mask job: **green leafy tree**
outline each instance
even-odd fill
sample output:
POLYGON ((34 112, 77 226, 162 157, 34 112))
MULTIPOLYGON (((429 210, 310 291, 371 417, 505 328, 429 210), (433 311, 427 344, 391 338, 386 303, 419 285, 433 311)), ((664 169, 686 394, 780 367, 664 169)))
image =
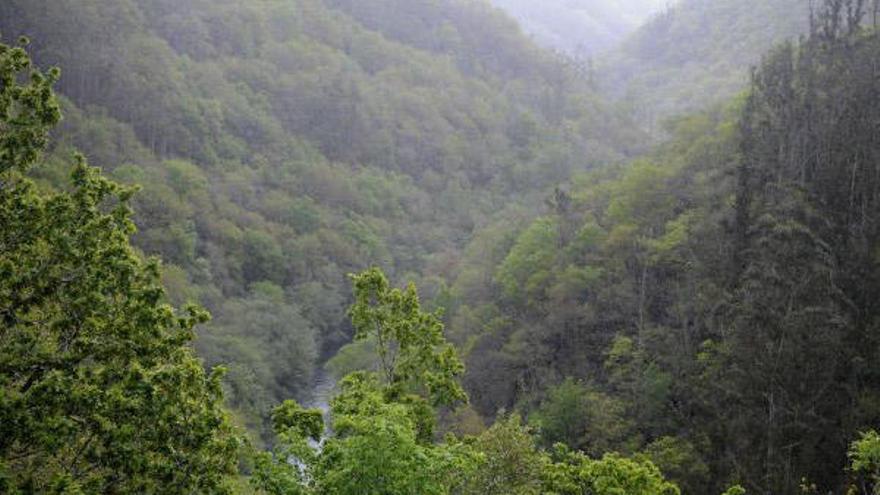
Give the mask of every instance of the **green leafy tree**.
POLYGON ((659 469, 649 461, 628 459, 615 454, 608 454, 600 459, 592 459, 580 453, 561 448, 555 454, 561 459, 545 471, 545 491, 560 495, 575 495, 585 493, 599 495, 680 495, 680 490, 676 485, 665 480, 659 469))
POLYGON ((544 298, 544 293, 551 277, 551 272, 555 259, 554 247, 558 245, 558 227, 552 218, 540 218, 534 222, 520 234, 510 252, 499 267, 495 277, 503 290, 505 295, 517 303, 528 304, 536 304, 544 298))
POLYGON ((449 479, 467 469, 469 463, 454 448, 422 442, 419 436, 420 411, 404 403, 387 401, 382 386, 368 374, 353 374, 343 381, 340 394, 332 403, 334 436, 327 440, 314 469, 316 493, 346 495, 379 493, 388 494, 448 494, 449 479))
POLYGON ((46 133, 61 117, 51 87, 59 75, 56 69, 45 75, 32 69, 24 49, 0 44, 0 491, 7 493, 224 493, 227 475, 235 472, 239 441, 222 406, 220 370, 207 374, 190 349, 194 325, 207 321, 207 313, 193 306, 179 313, 164 303, 157 260, 143 261, 128 244, 134 228, 128 203, 135 189, 114 184, 77 156, 69 192, 44 192, 22 174, 34 164, 46 143, 46 133))
POLYGON ((465 494, 475 494, 502 495, 506 494, 523 495, 541 494, 541 477, 548 459, 537 447, 531 431, 517 414, 511 414, 506 417, 502 417, 490 428, 476 439, 473 445, 474 450, 484 458, 482 463, 467 483, 465 494))
MULTIPOLYGON (((422 396, 407 391, 433 390, 420 381, 432 378, 433 366, 450 362, 436 357, 456 353, 444 340, 436 316, 422 313, 413 285, 405 291, 390 289, 382 272, 374 268, 354 277, 356 298, 350 312, 356 329, 371 337, 381 371, 355 371, 341 380, 337 395, 330 403, 331 431, 316 449, 308 443, 318 439, 324 430, 320 410, 306 410, 291 400, 276 409, 272 419, 278 437, 275 452, 259 454, 252 485, 271 494, 367 495, 377 493, 390 495, 433 494, 503 494, 536 495, 542 493, 615 495, 623 493, 638 495, 678 495, 678 488, 666 481, 651 461, 610 456, 597 460, 559 448, 557 463, 538 447, 532 433, 516 414, 502 418, 479 436, 459 439, 449 436, 441 443, 426 435, 424 425, 431 422, 436 411, 422 396), (417 332, 433 332, 426 345, 417 332), (413 358, 418 355, 417 365, 396 366, 413 358)), ((446 375, 450 381, 438 390, 461 390, 452 372, 446 375)), ((444 404, 443 395, 432 403, 444 404)), ((465 397, 463 392, 450 397, 465 397)))
MULTIPOLYGON (((317 355, 314 328, 301 314, 299 307, 291 304, 283 289, 269 282, 254 283, 247 298, 231 299, 215 311, 216 318, 211 332, 199 338, 197 350, 212 358, 206 360, 208 365, 224 364, 229 369, 224 381, 227 387, 227 404, 235 410, 246 413, 246 418, 263 418, 263 432, 268 440, 271 436, 267 415, 273 405, 306 389, 312 384, 313 370, 317 355)), ((258 422, 254 429, 260 430, 258 422)))
POLYGON ((309 493, 310 469, 316 460, 317 453, 308 441, 321 441, 325 428, 322 411, 315 409, 305 409, 293 400, 288 400, 273 410, 272 419, 273 428, 277 437, 276 446, 272 452, 260 452, 255 455, 255 469, 250 481, 251 485, 271 495, 295 495, 309 493))
POLYGON ((53 86, 60 77, 60 70, 53 68, 46 74, 32 69, 30 59, 24 48, 28 43, 28 39, 22 38, 19 46, 0 45, 0 173, 9 174, 12 169, 23 173, 31 167, 47 144, 49 130, 57 124, 61 117, 60 109, 53 91, 53 86), (31 78, 26 84, 20 84, 18 80, 23 74, 31 78))
POLYGON ((656 465, 666 477, 676 482, 681 488, 684 493, 707 493, 707 486, 710 479, 709 468, 701 457, 699 451, 692 443, 685 439, 677 437, 662 437, 648 444, 642 455, 656 465))
POLYGON ((559 385, 550 390, 547 397, 530 417, 530 422, 538 426, 542 437, 548 446, 562 442, 573 448, 579 448, 584 440, 587 424, 585 414, 588 390, 585 386, 570 378, 559 385))
POLYGON ((355 301, 349 311, 355 330, 355 340, 374 339, 380 364, 380 372, 392 396, 405 391, 406 387, 423 388, 433 406, 450 405, 468 399, 457 378, 465 371, 452 345, 447 342, 443 334, 443 325, 437 313, 422 312, 415 286, 411 284, 404 290, 391 288, 386 277, 379 269, 374 268, 353 276, 355 301))
POLYGON ((857 487, 853 487, 857 493, 865 495, 875 495, 880 494, 880 436, 876 431, 872 430, 862 434, 859 440, 855 441, 851 446, 849 453, 851 464, 851 471, 859 478, 857 482, 857 487))
POLYGON ((579 449, 594 455, 599 455, 604 452, 618 450, 626 450, 627 437, 632 428, 631 422, 625 419, 622 402, 602 392, 569 378, 549 390, 547 396, 537 409, 530 415, 530 421, 536 426, 544 445, 548 447, 558 443, 562 443, 573 449, 579 449))
POLYGON ((332 434, 324 439, 320 451, 312 449, 307 440, 319 440, 324 429, 320 411, 303 409, 291 400, 274 411, 273 422, 278 439, 275 453, 258 455, 254 485, 270 493, 363 494, 443 494, 462 479, 473 463, 470 451, 458 443, 434 444, 431 435, 435 412, 431 404, 450 404, 467 398, 456 378, 464 370, 452 346, 443 339, 442 325, 436 315, 422 312, 414 286, 404 291, 389 288, 387 279, 377 268, 354 277, 355 301, 350 311, 359 339, 371 338, 378 343, 373 348, 382 364, 380 373, 360 371, 349 374, 339 383, 339 393, 331 402, 332 434), (431 403, 412 391, 426 390, 431 403))

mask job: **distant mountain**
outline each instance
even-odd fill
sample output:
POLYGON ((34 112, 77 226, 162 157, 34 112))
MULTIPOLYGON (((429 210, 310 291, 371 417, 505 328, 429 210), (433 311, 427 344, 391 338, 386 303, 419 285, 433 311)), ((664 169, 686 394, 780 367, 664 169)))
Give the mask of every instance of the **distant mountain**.
POLYGON ((591 56, 611 49, 650 17, 665 8, 673 0, 491 0, 494 5, 506 11, 520 22, 525 30, 540 44, 580 56, 591 56))
POLYGON ((809 0, 683 0, 676 5, 656 16, 627 38, 619 48, 606 56, 600 65, 608 91, 634 106, 642 122, 657 122, 668 116, 685 113, 703 108, 708 104, 725 100, 745 86, 750 66, 757 64, 765 52, 783 40, 794 38, 808 30, 809 20, 809 0))

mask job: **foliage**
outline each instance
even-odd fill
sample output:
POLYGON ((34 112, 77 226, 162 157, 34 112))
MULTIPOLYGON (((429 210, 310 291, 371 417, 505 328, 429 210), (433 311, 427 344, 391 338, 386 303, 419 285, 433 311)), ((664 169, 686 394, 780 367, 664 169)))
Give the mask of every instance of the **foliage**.
POLYGON ((507 296, 516 301, 523 303, 527 301, 532 304, 542 299, 547 279, 551 275, 547 272, 553 265, 552 249, 557 241, 557 227, 551 219, 538 219, 518 237, 512 249, 499 268, 496 276, 499 283, 507 296))
POLYGON ((734 485, 726 490, 722 495, 745 495, 747 490, 743 489, 740 485, 734 485))
POLYGON ((774 40, 805 32, 801 40, 780 45, 753 71, 748 91, 728 104, 669 121, 666 142, 638 160, 646 136, 599 95, 581 64, 544 53, 487 2, 387 0, 61 0, 48 2, 0 1, 0 31, 36 35, 31 51, 40 64, 63 63, 66 76, 32 71, 21 47, 0 50, 0 413, 0 492, 208 492, 224 490, 239 444, 220 405, 223 386, 236 418, 274 446, 255 457, 252 485, 269 493, 361 493, 373 484, 386 493, 677 493, 674 483, 687 493, 751 492, 790 495, 838 490, 875 491, 871 435, 849 446, 844 439, 880 421, 878 310, 880 243, 877 123, 877 6, 858 0, 826 0, 809 17, 791 2, 684 1, 649 23, 624 47, 608 80, 623 92, 623 111, 655 132, 657 119, 740 89, 742 69, 774 40), (352 338, 359 342, 344 348, 329 366, 344 376, 326 428, 320 413, 283 400, 308 398, 316 366, 352 338), (142 183, 142 194, 103 177, 78 158, 72 188, 66 179, 71 150, 82 147, 120 183, 142 183), (173 311, 170 304, 202 303, 217 315, 209 332, 191 344, 202 310, 173 311), (353 298, 343 274, 381 265, 394 279, 414 279, 422 289, 425 311, 414 287, 395 289, 379 268, 356 275, 353 298), (40 166, 33 168, 61 106, 67 115, 40 166), (129 242, 172 263, 159 279, 158 264, 136 255, 129 242), (477 437, 438 439, 436 418, 447 431, 473 430, 477 437), (229 362, 224 380, 193 358, 192 344, 210 369, 229 362), (467 396, 472 408, 448 411, 467 396), (66 97, 53 99, 55 82, 66 97), (848 451, 854 468, 842 469, 848 451))
MULTIPOLYGON (((797 494, 802 485, 821 493, 845 485, 845 437, 878 420, 877 395, 870 385, 877 378, 877 307, 871 300, 878 291, 876 198, 876 133, 871 131, 877 110, 875 71, 878 35, 866 26, 866 3, 829 1, 815 9, 810 37, 778 47, 753 74, 750 91, 728 105, 672 121, 673 136, 650 155, 626 165, 583 173, 550 197, 537 222, 503 220, 489 228, 498 250, 466 251, 465 271, 451 284, 454 304, 450 331, 466 346, 467 384, 475 409, 489 418, 510 407, 522 407, 547 442, 561 441, 595 455, 608 451, 644 453, 688 493, 719 493, 736 481, 751 492, 797 494), (591 403, 608 413, 606 422, 590 415, 591 403), (591 423, 603 425, 586 434, 591 423), (571 276, 589 270, 590 277, 571 276)), ((807 15, 791 21, 809 24, 807 15)))
POLYGON ((541 493, 541 477, 548 461, 537 448, 530 430, 522 424, 521 418, 515 414, 501 418, 477 439, 473 448, 484 457, 485 461, 469 481, 465 493, 498 495, 505 494, 527 495, 541 493))
POLYGON ((116 181, 141 184, 144 190, 132 200, 138 229, 132 240, 138 248, 173 265, 174 303, 200 302, 215 314, 208 337, 197 340, 197 351, 209 364, 226 363, 231 371, 224 380, 230 404, 253 430, 268 433, 270 406, 292 396, 305 401, 315 366, 350 340, 352 331, 344 312, 351 301, 345 274, 381 265, 393 279, 414 278, 432 300, 432 281, 449 277, 474 230, 504 209, 541 204, 541 191, 567 179, 573 171, 618 159, 640 148, 640 135, 610 108, 565 60, 538 49, 507 16, 481 1, 412 2, 401 0, 219 0, 62 0, 39 4, 29 0, 0 1, 0 31, 6 35, 27 34, 34 38, 33 55, 41 65, 60 65, 66 74, 58 83, 66 116, 46 167, 36 172, 44 183, 62 187, 64 159, 72 148, 82 149, 116 181), (266 281, 284 289, 284 299, 256 294, 253 287, 266 281), (285 346, 265 346, 273 336, 283 338, 285 346))
POLYGON ((659 470, 649 461, 630 460, 614 454, 608 454, 597 460, 589 458, 582 454, 568 451, 562 447, 556 454, 561 460, 553 464, 546 475, 548 492, 562 495, 586 493, 601 495, 626 494, 639 495, 678 495, 680 491, 676 485, 665 480, 659 470))
POLYGON ((322 413, 318 410, 305 410, 294 401, 289 400, 274 409, 272 416, 273 427, 276 432, 286 432, 293 429, 297 435, 319 441, 323 435, 324 431, 324 422, 322 413))
POLYGON ((44 192, 21 174, 34 164, 45 143, 46 132, 60 118, 51 85, 58 76, 55 70, 47 77, 31 69, 24 50, 0 44, 0 89, 3 168, 0 172, 0 430, 0 482, 5 493, 181 493, 225 491, 227 475, 234 473, 240 442, 222 406, 221 369, 207 374, 189 347, 195 325, 206 322, 208 314, 193 305, 178 313, 164 302, 157 260, 143 260, 128 243, 134 230, 129 203, 135 189, 111 182, 77 155, 70 191, 44 192), (30 78, 23 86, 19 83, 21 72, 30 78))
POLYGON ((400 387, 405 385, 436 394, 433 403, 440 404, 467 398, 455 378, 463 369, 452 347, 443 340, 442 326, 433 314, 422 313, 414 285, 404 291, 390 288, 384 274, 377 268, 352 276, 356 299, 349 312, 359 338, 366 338, 368 332, 375 332, 376 352, 385 365, 380 373, 356 372, 348 375, 339 383, 339 394, 331 401, 332 435, 324 439, 318 452, 308 449, 307 439, 320 440, 324 429, 321 411, 303 409, 293 401, 288 401, 274 411, 273 418, 279 446, 273 458, 267 454, 261 455, 253 481, 256 486, 272 493, 308 491, 312 493, 351 494, 379 491, 387 494, 448 493, 449 480, 467 471, 472 463, 467 462, 467 453, 453 444, 435 446, 425 425, 433 424, 434 411, 420 397, 405 393, 400 387), (438 372, 442 372, 446 383, 437 382, 438 372), (292 458, 298 459, 293 465, 287 461, 292 458))
POLYGON ((683 0, 673 4, 644 24, 632 35, 601 60, 599 73, 604 75, 608 91, 622 100, 622 104, 633 111, 645 125, 656 133, 662 133, 665 119, 700 110, 707 106, 720 103, 746 88, 748 84, 748 67, 759 63, 766 51, 779 43, 809 32, 810 4, 797 0, 683 0))
POLYGON ((851 461, 851 469, 861 480, 860 486, 861 492, 867 495, 875 495, 880 492, 880 436, 877 432, 872 430, 861 434, 860 439, 852 443, 849 453, 849 457, 851 461))
MULTIPOLYGON (((208 366, 230 363, 225 381, 229 393, 228 404, 238 410, 250 413, 248 418, 259 418, 274 402, 274 398, 295 396, 312 384, 313 370, 318 354, 315 331, 310 322, 301 314, 301 310, 281 288, 270 282, 262 282, 253 285, 245 297, 226 300, 220 308, 219 313, 211 332, 199 337, 196 348, 212 358, 205 361, 208 366), (242 336, 242 329, 247 329, 247 334, 242 336)), ((262 427, 258 422, 249 426, 269 437, 269 426, 262 427)))
POLYGON ((317 493, 352 494, 377 491, 392 494, 424 493, 428 494, 447 493, 446 480, 457 461, 437 447, 420 443, 417 419, 413 419, 414 412, 408 405, 386 401, 381 389, 374 381, 347 381, 333 405, 333 427, 336 435, 326 441, 315 469, 317 493))
POLYGON ((467 398, 457 379, 464 372, 464 367, 458 358, 454 348, 443 337, 443 327, 438 314, 425 313, 421 310, 415 286, 411 284, 404 290, 390 288, 387 278, 379 269, 374 268, 353 277, 355 301, 349 311, 355 331, 355 340, 371 339, 374 343, 381 365, 380 371, 392 398, 405 391, 407 385, 418 384, 424 387, 427 395, 433 405, 451 405, 467 398))
POLYGON ((530 422, 537 426, 543 443, 548 447, 559 443, 596 455, 623 447, 631 426, 623 417, 622 403, 595 389, 568 378, 557 386, 549 389, 545 398, 530 416, 530 422))
MULTIPOLYGON (((37 160, 39 151, 45 148, 49 130, 57 124, 60 119, 60 110, 52 88, 60 76, 60 71, 54 67, 46 74, 32 69, 30 57, 22 46, 10 46, 3 44, 0 48, 0 128, 0 173, 8 174, 11 168, 23 173, 37 160), (20 74, 25 74, 31 79, 25 84, 19 84, 17 80, 20 74)), ((28 40, 24 37, 20 44, 27 46, 28 40)))
MULTIPOLYGON (((304 409, 293 401, 286 402, 275 411, 273 418, 277 436, 275 454, 259 454, 252 482, 255 487, 273 493, 359 494, 363 493, 498 494, 574 493, 575 487, 597 494, 628 493, 678 494, 673 485, 664 481, 656 468, 647 460, 630 461, 614 455, 595 461, 579 454, 568 453, 564 462, 554 464, 548 454, 538 448, 531 432, 516 413, 503 418, 478 436, 461 439, 449 435, 441 443, 424 434, 424 424, 435 415, 434 409, 416 396, 395 392, 393 379, 417 389, 427 386, 419 381, 431 378, 418 367, 388 367, 391 373, 358 371, 344 377, 330 406, 332 428, 317 449, 310 448, 308 439, 317 440, 324 429, 320 411, 304 409)), ((417 342, 420 333, 438 328, 411 324, 421 320, 413 315, 431 316, 420 312, 418 298, 412 285, 405 292, 389 288, 383 273, 376 268, 352 277, 356 296, 350 312, 355 327, 360 330, 379 325, 399 332, 387 332, 375 347, 378 358, 394 344, 404 353, 401 342, 417 342)), ((447 344, 423 349, 420 354, 429 360, 451 352, 455 356, 453 348, 447 344)), ((384 363, 400 363, 386 354, 384 363)))
POLYGON ((662 437, 652 442, 645 448, 643 455, 659 468, 665 476, 676 481, 681 488, 683 493, 703 493, 710 481, 710 474, 709 467, 702 458, 699 449, 691 442, 682 438, 662 437))

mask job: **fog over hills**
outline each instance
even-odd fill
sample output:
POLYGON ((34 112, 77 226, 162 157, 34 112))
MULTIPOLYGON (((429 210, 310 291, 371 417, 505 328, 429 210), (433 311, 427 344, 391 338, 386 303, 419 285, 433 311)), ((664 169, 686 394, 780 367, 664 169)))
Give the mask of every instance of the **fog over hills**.
POLYGON ((0 0, 0 495, 43 493, 61 495, 485 495, 499 494, 688 495, 880 495, 880 0, 0 0))
POLYGON ((674 2, 670 0, 546 0, 542 1, 524 0, 491 0, 494 5, 506 11, 521 23, 525 31, 531 35, 539 44, 580 56, 591 56, 612 48, 630 34, 649 18, 674 2))
POLYGON ((683 0, 652 18, 624 40, 621 45, 604 56, 598 64, 606 89, 634 105, 641 121, 658 122, 669 116, 695 111, 728 98, 744 88, 748 80, 749 69, 760 62, 762 56, 775 45, 786 40, 793 40, 808 31, 810 4, 809 0, 683 0))
POLYGON ((763 54, 776 44, 807 32, 810 2, 806 0, 551 0, 537 2, 528 0, 490 0, 493 4, 518 20, 521 26, 537 43, 580 59, 593 58, 596 62, 593 74, 600 85, 612 98, 622 102, 648 127, 655 131, 666 118, 687 113, 724 100, 744 88, 748 78, 749 68, 759 62, 763 54))

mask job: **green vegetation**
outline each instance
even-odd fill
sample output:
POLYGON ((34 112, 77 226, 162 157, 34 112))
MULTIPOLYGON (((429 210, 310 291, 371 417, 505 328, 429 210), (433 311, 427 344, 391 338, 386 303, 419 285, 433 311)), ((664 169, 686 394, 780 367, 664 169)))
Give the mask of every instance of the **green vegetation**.
POLYGON ((0 493, 118 493, 674 495, 681 494, 880 495, 880 167, 879 2, 828 0, 815 4, 812 18, 778 2, 687 1, 652 21, 628 43, 652 64, 618 62, 601 77, 663 81, 630 103, 688 96, 688 105, 723 97, 737 85, 713 86, 698 76, 673 89, 669 75, 703 71, 725 81, 766 52, 742 95, 669 122, 663 143, 647 151, 637 125, 605 100, 579 68, 534 46, 511 20, 482 0, 349 0, 10 0, 0 3, 0 32, 34 36, 34 44, 0 45, 0 493), (317 373, 331 372, 338 383, 325 404, 311 395, 317 373), (803 38, 771 47, 778 38, 800 32, 803 38), (78 148, 107 171, 89 167, 78 148))
POLYGON ((880 436, 877 432, 872 430, 861 435, 861 438, 852 444, 849 454, 852 472, 860 478, 857 483, 863 494, 875 495, 880 492, 880 436))
POLYGON ((502 250, 466 251, 465 268, 452 285, 451 333, 462 346, 469 372, 464 379, 475 409, 486 418, 514 407, 526 413, 546 444, 560 441, 589 453, 614 451, 651 458, 688 493, 718 493, 734 482, 755 493, 795 494, 802 484, 824 493, 846 484, 843 460, 855 432, 876 426, 880 418, 875 381, 878 359, 876 294, 880 293, 877 248, 878 148, 874 123, 880 114, 875 73, 880 36, 847 14, 846 4, 830 3, 818 13, 810 39, 777 47, 755 73, 748 94, 726 106, 677 120, 673 137, 654 153, 626 166, 606 168, 578 176, 548 204, 544 215, 521 227, 501 223, 478 234, 475 242, 507 246, 502 250))
POLYGON ((66 75, 57 82, 66 114, 48 159, 54 165, 36 170, 37 178, 58 188, 65 182, 60 163, 78 148, 117 182, 143 185, 133 202, 138 230, 132 241, 140 250, 165 260, 164 283, 174 304, 197 302, 215 316, 195 345, 208 367, 227 365, 227 398, 241 420, 269 437, 268 410, 289 397, 306 400, 315 367, 350 339, 353 331, 344 314, 351 297, 345 274, 376 265, 397 278, 412 279, 432 296, 442 290, 445 266, 451 266, 474 229, 509 205, 540 205, 543 189, 568 178, 572 171, 619 159, 639 148, 640 135, 601 103, 600 98, 563 63, 532 45, 509 19, 487 5, 468 1, 420 2, 405 1, 235 0, 103 0, 42 2, 11 0, 0 3, 0 34, 31 36, 33 56, 40 66, 63 66, 66 75))
POLYGON ((207 374, 189 349, 194 326, 207 320, 206 312, 193 306, 179 313, 164 303, 157 261, 138 258, 128 243, 134 230, 128 204, 134 190, 109 181, 76 156, 69 191, 45 192, 23 174, 36 162, 46 142, 48 132, 61 116, 51 87, 59 75, 57 69, 44 74, 32 69, 24 49, 0 44, 0 237, 0 490, 4 493, 162 493, 223 492, 226 475, 234 473, 239 441, 223 409, 219 369, 207 374))
POLYGON ((600 72, 606 76, 602 82, 610 94, 617 98, 648 128, 658 132, 667 118, 701 110, 708 106, 721 103, 748 86, 748 68, 757 64, 770 47, 786 40, 793 40, 809 31, 810 2, 799 0, 680 0, 645 24, 614 51, 600 60, 600 72))
POLYGON ((453 349, 442 336, 442 325, 433 314, 422 312, 414 288, 390 289, 384 275, 375 268, 354 276, 355 302, 350 311, 359 338, 374 338, 379 371, 352 372, 341 381, 338 394, 331 403, 332 432, 323 440, 324 428, 320 410, 306 410, 291 400, 276 409, 272 419, 278 436, 276 452, 260 454, 252 484, 269 494, 463 494, 594 494, 678 495, 678 487, 664 480, 659 470, 648 460, 629 460, 613 454, 595 460, 559 445, 552 454, 539 449, 530 431, 515 414, 503 419, 479 436, 459 438, 449 434, 442 442, 435 442, 432 430, 436 413, 432 405, 452 406, 467 399, 455 377, 463 370, 453 349), (323 439, 319 448, 308 442, 323 439))

